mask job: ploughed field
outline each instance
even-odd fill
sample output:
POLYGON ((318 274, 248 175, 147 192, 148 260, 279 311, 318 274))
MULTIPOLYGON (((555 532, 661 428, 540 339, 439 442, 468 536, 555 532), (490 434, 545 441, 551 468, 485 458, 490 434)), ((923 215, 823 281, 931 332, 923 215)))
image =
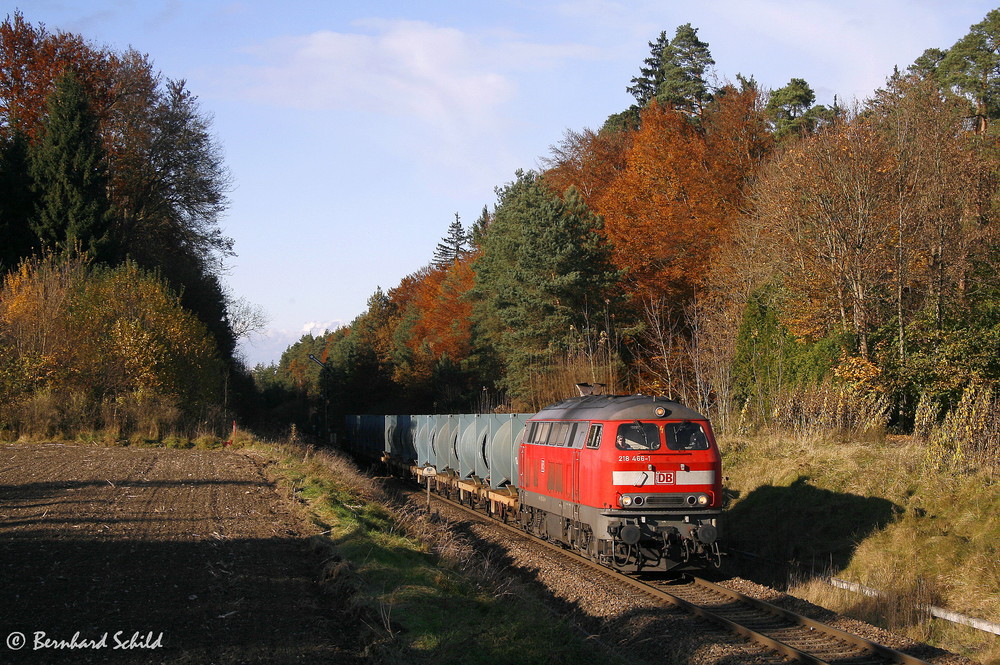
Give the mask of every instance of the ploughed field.
POLYGON ((355 631, 315 582, 321 563, 306 542, 313 529, 267 477, 265 463, 241 452, 88 447, 49 444, 0 445, 0 663, 55 663, 155 662, 160 663, 355 662, 355 631))

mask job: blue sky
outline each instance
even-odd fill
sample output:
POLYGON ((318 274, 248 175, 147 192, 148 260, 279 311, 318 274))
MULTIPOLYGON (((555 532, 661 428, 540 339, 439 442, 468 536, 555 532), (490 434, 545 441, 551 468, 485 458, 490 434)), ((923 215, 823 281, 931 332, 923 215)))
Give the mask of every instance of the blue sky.
POLYGON ((456 212, 468 227, 494 199, 494 188, 511 180, 517 168, 534 169, 567 129, 598 128, 609 114, 626 109, 633 100, 625 91, 659 32, 690 22, 711 48, 719 81, 753 75, 765 88, 779 88, 795 77, 807 80, 823 104, 867 98, 898 65, 903 70, 928 47, 948 48, 997 5, 975 0, 579 0, 411 1, 113 0, 0 0, 5 15, 19 9, 29 22, 83 35, 95 45, 143 51, 166 78, 185 79, 204 111, 215 117, 213 127, 234 181, 223 231, 237 243, 225 278, 232 293, 264 308, 270 319, 268 330, 242 346, 248 364, 276 362, 284 349, 308 331, 317 334, 352 321, 378 286, 387 290, 428 263, 456 212))

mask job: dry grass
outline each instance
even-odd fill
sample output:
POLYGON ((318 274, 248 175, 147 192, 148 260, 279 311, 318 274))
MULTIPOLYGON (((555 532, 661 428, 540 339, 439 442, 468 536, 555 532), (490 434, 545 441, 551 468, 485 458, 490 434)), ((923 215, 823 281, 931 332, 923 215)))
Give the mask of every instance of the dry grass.
POLYGON ((974 423, 985 417, 988 401, 975 392, 959 410, 962 416, 927 425, 925 436, 848 439, 841 432, 834 436, 776 435, 721 439, 728 490, 736 496, 728 514, 727 530, 744 548, 782 560, 821 561, 833 570, 817 569, 812 574, 830 574, 890 593, 882 599, 869 598, 817 584, 809 573, 793 581, 793 592, 817 603, 990 663, 996 663, 997 638, 985 635, 969 638, 975 631, 948 626, 913 608, 928 603, 988 620, 1000 618, 1000 492, 992 465, 982 469, 970 463, 972 449, 981 452, 984 444, 968 445, 969 438, 955 439, 962 430, 967 438, 984 429, 960 425, 963 418, 974 423))
POLYGON ((783 389, 773 400, 772 411, 764 429, 806 439, 823 439, 838 438, 855 441, 871 441, 881 439, 884 435, 889 416, 889 401, 885 395, 856 386, 832 384, 828 382, 815 386, 807 386, 783 389))
POLYGON ((924 394, 919 401, 916 416, 915 435, 927 444, 926 458, 929 464, 942 470, 960 473, 982 470, 994 473, 1000 469, 1000 399, 993 388, 976 383, 967 387, 957 405, 942 415, 942 407, 924 394))

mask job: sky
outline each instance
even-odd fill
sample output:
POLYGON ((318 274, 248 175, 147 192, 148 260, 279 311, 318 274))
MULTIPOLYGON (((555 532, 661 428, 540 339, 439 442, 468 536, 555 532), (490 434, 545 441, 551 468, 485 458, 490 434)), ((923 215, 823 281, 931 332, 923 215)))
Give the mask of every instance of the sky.
POLYGON ((999 4, 974 0, 335 0, 0 0, 4 16, 19 10, 30 23, 81 35, 97 47, 145 52, 165 78, 184 79, 207 115, 233 181, 222 231, 235 241, 235 256, 227 260, 224 280, 231 294, 260 308, 268 316, 267 328, 240 345, 247 365, 277 363, 283 350, 306 334, 336 329, 362 313, 375 289, 388 290, 429 263, 457 213, 467 228, 495 199, 495 188, 513 180, 518 169, 536 169, 568 130, 598 129, 609 115, 622 111, 634 101, 626 90, 659 33, 690 22, 715 58, 714 82, 753 76, 764 89, 780 88, 796 77, 808 81, 820 105, 867 99, 897 67, 905 70, 927 47, 949 48, 999 4))

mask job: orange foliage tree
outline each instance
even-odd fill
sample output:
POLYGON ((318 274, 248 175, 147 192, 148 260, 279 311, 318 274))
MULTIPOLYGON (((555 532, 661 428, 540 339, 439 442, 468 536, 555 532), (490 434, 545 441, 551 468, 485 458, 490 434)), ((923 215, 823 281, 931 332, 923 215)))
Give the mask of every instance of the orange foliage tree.
POLYGON ((449 386, 432 386, 442 367, 453 368, 448 379, 462 382, 455 374, 471 354, 472 344, 471 301, 466 297, 474 278, 469 257, 463 257, 444 267, 429 266, 405 278, 398 287, 390 292, 389 296, 397 306, 395 342, 397 350, 395 380, 411 390, 435 395, 429 399, 441 399, 442 393, 449 393, 449 386))
POLYGON ((879 319, 878 311, 890 301, 889 287, 894 266, 895 236, 885 231, 892 228, 895 213, 893 191, 894 162, 883 133, 868 119, 854 118, 799 143, 772 164, 755 197, 757 215, 767 225, 760 227, 761 236, 783 250, 782 270, 790 287, 802 295, 797 301, 810 304, 838 322, 841 330, 856 337, 862 358, 868 359, 870 331, 879 319))
POLYGON ((597 211, 605 217, 605 232, 614 246, 617 266, 627 269, 632 294, 644 298, 684 298, 706 283, 712 271, 712 255, 726 241, 744 202, 745 190, 773 146, 756 89, 749 85, 742 90, 726 86, 703 115, 700 128, 682 113, 654 102, 643 111, 641 128, 636 132, 627 156, 627 166, 594 203, 597 211))
POLYGON ((667 290, 679 295, 688 291, 703 279, 707 272, 706 249, 719 230, 719 220, 714 210, 718 202, 705 175, 703 136, 684 115, 654 102, 643 112, 641 128, 636 133, 626 168, 596 201, 596 209, 605 219, 604 231, 611 242, 616 265, 627 270, 626 282, 634 295, 642 297, 657 295, 667 290))
POLYGON ((587 205, 592 205, 627 167, 627 157, 632 141, 632 132, 627 130, 605 130, 598 132, 586 129, 580 132, 567 130, 559 143, 550 148, 550 155, 541 161, 545 167, 544 182, 555 194, 561 194, 575 186, 587 205))
POLYGON ((724 358, 727 351, 714 348, 730 305, 715 285, 730 266, 721 261, 744 209, 747 191, 774 147, 758 89, 744 82, 743 87, 723 86, 696 123, 685 114, 654 102, 643 110, 641 127, 632 137, 624 168, 597 198, 593 206, 605 219, 605 232, 613 246, 616 265, 626 270, 625 282, 645 331, 638 336, 636 353, 643 389, 671 394, 693 402, 707 401, 714 388, 704 374, 706 352, 724 358), (704 336, 714 336, 711 345, 704 336))

